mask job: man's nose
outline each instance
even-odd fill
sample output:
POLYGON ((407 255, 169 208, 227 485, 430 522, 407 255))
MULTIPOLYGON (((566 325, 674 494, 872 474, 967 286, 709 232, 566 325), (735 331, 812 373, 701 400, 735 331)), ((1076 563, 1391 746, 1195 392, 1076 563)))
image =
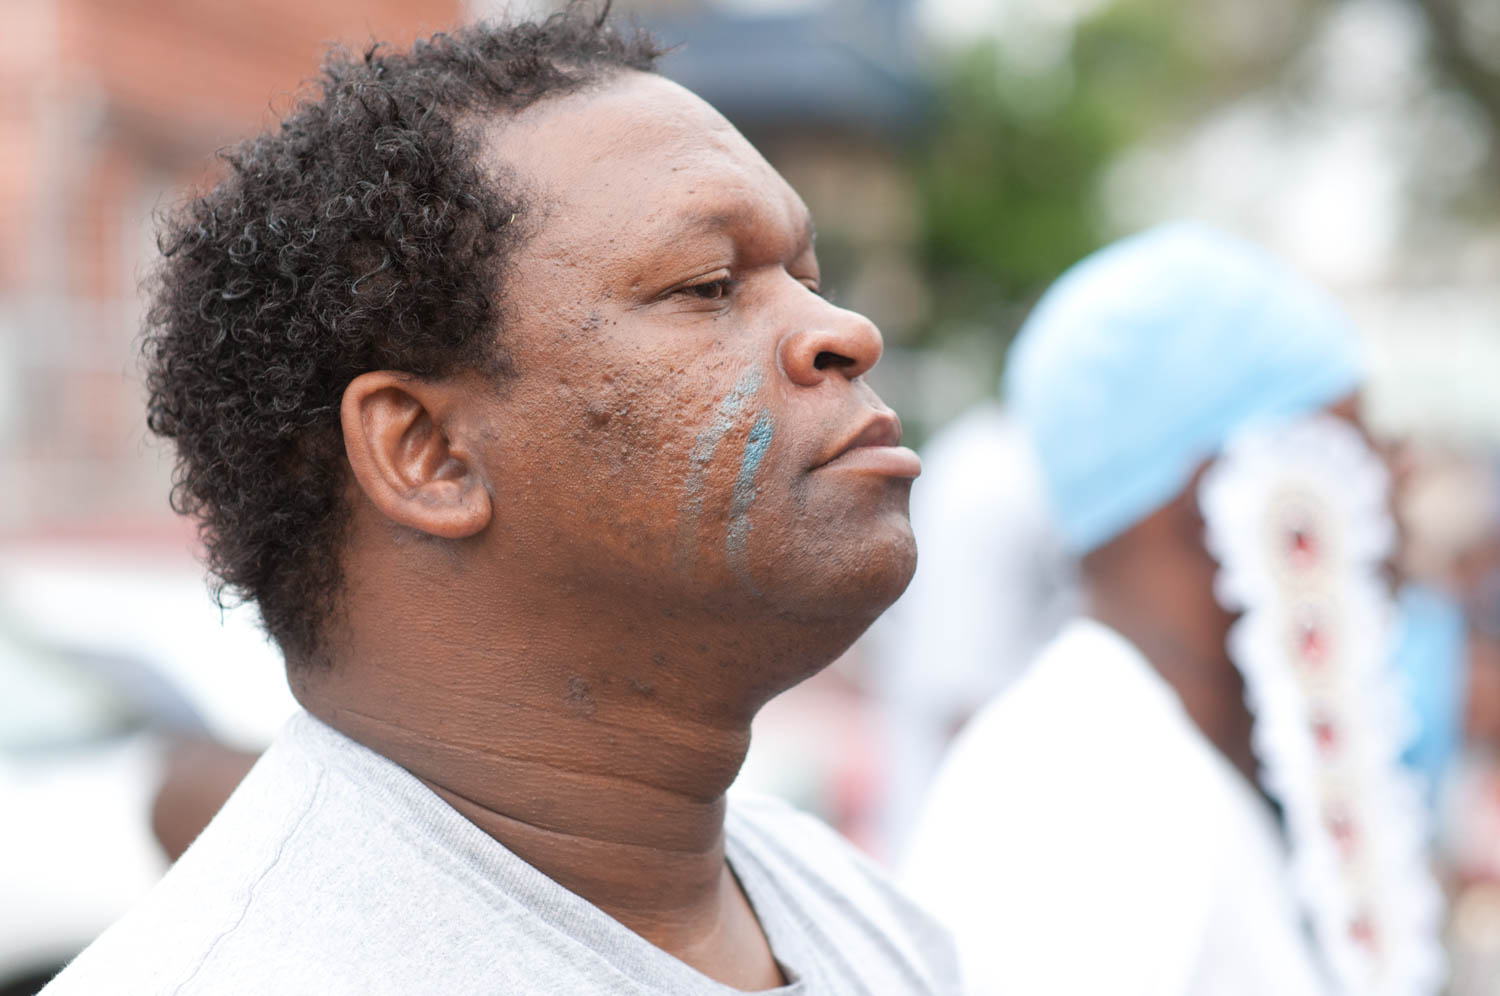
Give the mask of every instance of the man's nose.
POLYGON ((793 382, 803 386, 815 386, 831 375, 850 380, 861 376, 876 364, 883 352, 883 340, 876 326, 863 315, 828 305, 806 320, 809 324, 785 335, 778 346, 778 360, 785 373, 793 382))

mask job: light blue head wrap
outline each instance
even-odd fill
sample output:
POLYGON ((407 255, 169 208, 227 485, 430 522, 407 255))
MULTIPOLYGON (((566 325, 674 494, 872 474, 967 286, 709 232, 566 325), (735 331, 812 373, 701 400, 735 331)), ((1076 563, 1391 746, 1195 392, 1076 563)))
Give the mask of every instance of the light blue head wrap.
POLYGON ((1262 417, 1290 417, 1320 408, 1355 392, 1363 372, 1354 328, 1332 298, 1258 248, 1199 224, 1173 223, 1116 243, 1072 267, 1042 298, 1017 337, 1008 357, 1005 386, 1014 413, 1032 436, 1060 529, 1073 552, 1083 554, 1115 537, 1181 493, 1202 461, 1212 456, 1239 426, 1262 417))

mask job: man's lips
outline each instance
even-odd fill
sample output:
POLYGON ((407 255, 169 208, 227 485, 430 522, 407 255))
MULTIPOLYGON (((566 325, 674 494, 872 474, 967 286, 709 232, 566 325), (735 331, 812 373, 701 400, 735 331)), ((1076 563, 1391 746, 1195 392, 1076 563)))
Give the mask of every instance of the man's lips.
POLYGON ((904 478, 916 478, 921 472, 920 459, 914 451, 900 445, 902 434, 900 420, 894 413, 884 412, 873 416, 849 439, 836 450, 833 456, 816 466, 815 470, 841 470, 865 472, 904 478))

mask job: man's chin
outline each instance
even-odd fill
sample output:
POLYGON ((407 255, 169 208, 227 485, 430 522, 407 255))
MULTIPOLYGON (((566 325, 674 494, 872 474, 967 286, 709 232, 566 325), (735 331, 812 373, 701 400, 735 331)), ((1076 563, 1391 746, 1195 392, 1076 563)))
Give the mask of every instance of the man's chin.
POLYGON ((763 587, 768 600, 786 617, 824 626, 853 627, 856 638, 903 593, 915 572, 917 549, 909 524, 903 515, 899 520, 887 523, 856 538, 844 536, 842 542, 816 544, 801 557, 785 560, 766 572, 772 581, 763 587))

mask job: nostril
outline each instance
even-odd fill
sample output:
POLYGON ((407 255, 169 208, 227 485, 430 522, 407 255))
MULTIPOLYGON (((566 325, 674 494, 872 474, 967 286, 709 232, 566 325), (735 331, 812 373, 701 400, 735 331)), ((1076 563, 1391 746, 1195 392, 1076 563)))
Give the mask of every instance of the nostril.
POLYGON ((816 355, 813 366, 820 371, 830 367, 843 368, 854 366, 855 362, 852 358, 830 351, 821 351, 816 355))

